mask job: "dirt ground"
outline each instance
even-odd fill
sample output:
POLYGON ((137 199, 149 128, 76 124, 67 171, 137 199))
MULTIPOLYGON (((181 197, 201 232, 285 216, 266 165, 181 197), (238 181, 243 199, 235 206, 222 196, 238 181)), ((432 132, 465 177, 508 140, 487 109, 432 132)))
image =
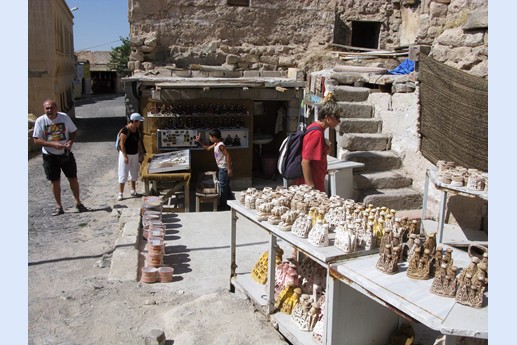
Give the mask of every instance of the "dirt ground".
POLYGON ((85 345, 118 344, 131 345, 144 344, 145 336, 153 329, 164 330, 168 345, 211 344, 287 344, 263 315, 256 311, 250 302, 239 295, 230 293, 225 286, 207 286, 202 290, 179 284, 145 284, 135 281, 109 280, 110 264, 117 237, 120 233, 119 218, 124 209, 138 207, 140 200, 128 199, 121 202, 114 200, 117 192, 116 173, 116 152, 113 147, 114 133, 124 124, 123 97, 107 97, 87 100, 77 105, 79 138, 73 149, 77 159, 82 198, 90 212, 77 213, 73 207, 73 200, 66 180, 62 181, 64 214, 56 217, 49 216, 54 206, 49 184, 44 178, 40 154, 28 160, 29 181, 28 214, 28 345, 85 345))

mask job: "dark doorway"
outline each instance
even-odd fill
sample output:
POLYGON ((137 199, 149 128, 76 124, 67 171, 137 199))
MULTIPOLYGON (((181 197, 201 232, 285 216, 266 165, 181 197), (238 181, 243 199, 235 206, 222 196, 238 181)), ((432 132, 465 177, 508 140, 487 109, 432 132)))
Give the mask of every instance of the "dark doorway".
POLYGON ((369 48, 374 49, 379 49, 379 39, 381 23, 380 22, 358 21, 352 21, 352 36, 351 45, 355 47, 369 48))
POLYGON ((94 94, 115 93, 116 91, 117 74, 113 71, 91 71, 92 87, 92 91, 94 94))

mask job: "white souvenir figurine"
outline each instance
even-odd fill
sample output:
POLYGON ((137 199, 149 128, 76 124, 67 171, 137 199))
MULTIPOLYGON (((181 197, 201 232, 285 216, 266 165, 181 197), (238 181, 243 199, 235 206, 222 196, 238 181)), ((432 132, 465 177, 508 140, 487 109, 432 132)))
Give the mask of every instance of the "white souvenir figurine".
POLYGON ((322 247, 329 246, 328 227, 328 225, 323 223, 322 219, 317 219, 316 223, 309 233, 308 238, 309 242, 315 246, 320 247, 322 247))
POLYGON ((270 224, 277 225, 279 224, 281 220, 281 216, 289 210, 288 207, 284 206, 282 206, 276 205, 278 206, 274 206, 271 210, 271 214, 268 218, 268 221, 270 224))
POLYGON ((295 235, 302 238, 307 238, 310 230, 312 226, 312 218, 306 214, 301 212, 293 224, 291 228, 291 232, 295 235))
POLYGON ((245 207, 249 209, 255 209, 255 203, 257 195, 255 194, 248 194, 245 198, 245 207))
POLYGON ((273 207, 273 204, 269 202, 264 202, 266 203, 261 204, 258 209, 257 218, 258 221, 266 221, 271 214, 271 211, 273 207))
POLYGON ((340 249, 345 253, 347 254, 352 252, 351 239, 349 231, 342 229, 341 231, 341 227, 338 227, 339 231, 336 231, 336 234, 334 246, 335 246, 340 249))
POLYGON ((283 231, 290 231, 292 227, 293 223, 294 223, 298 216, 298 212, 296 211, 288 210, 288 211, 283 214, 282 214, 280 223, 278 224, 278 228, 283 231))

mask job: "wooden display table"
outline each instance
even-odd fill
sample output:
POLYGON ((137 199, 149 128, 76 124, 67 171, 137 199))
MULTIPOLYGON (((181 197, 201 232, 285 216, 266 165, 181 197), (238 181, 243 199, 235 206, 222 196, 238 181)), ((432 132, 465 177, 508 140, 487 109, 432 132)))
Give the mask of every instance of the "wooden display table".
POLYGON ((158 182, 164 182, 172 184, 172 186, 165 194, 162 198, 167 201, 163 206, 165 211, 179 211, 184 210, 185 212, 189 212, 189 207, 190 203, 189 192, 191 175, 190 171, 161 172, 159 173, 149 173, 149 163, 151 162, 153 155, 147 155, 141 165, 140 176, 144 184, 145 190, 145 194, 149 195, 152 189, 153 194, 159 195, 158 186, 158 182), (184 198, 184 205, 183 209, 172 207, 171 198, 175 193, 181 192, 183 190, 184 198), (149 187, 152 182, 152 188, 149 187))

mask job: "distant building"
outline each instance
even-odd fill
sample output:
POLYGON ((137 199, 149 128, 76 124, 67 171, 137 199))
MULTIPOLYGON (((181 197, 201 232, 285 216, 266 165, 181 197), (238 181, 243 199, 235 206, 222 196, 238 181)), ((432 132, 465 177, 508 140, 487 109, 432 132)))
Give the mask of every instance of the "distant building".
POLYGON ((116 71, 109 69, 108 64, 110 60, 110 51, 79 51, 75 53, 76 55, 79 66, 89 62, 89 77, 85 74, 82 79, 83 94, 92 93, 96 94, 101 93, 118 93, 123 91, 120 81, 120 77, 116 71), (87 86, 90 82, 90 90, 85 89, 87 86))
POLYGON ((74 97, 74 80, 76 74, 73 35, 73 14, 64 0, 28 0, 28 112, 39 116, 42 112, 42 102, 47 98, 52 98, 57 101, 59 110, 65 112, 75 118, 74 97))

